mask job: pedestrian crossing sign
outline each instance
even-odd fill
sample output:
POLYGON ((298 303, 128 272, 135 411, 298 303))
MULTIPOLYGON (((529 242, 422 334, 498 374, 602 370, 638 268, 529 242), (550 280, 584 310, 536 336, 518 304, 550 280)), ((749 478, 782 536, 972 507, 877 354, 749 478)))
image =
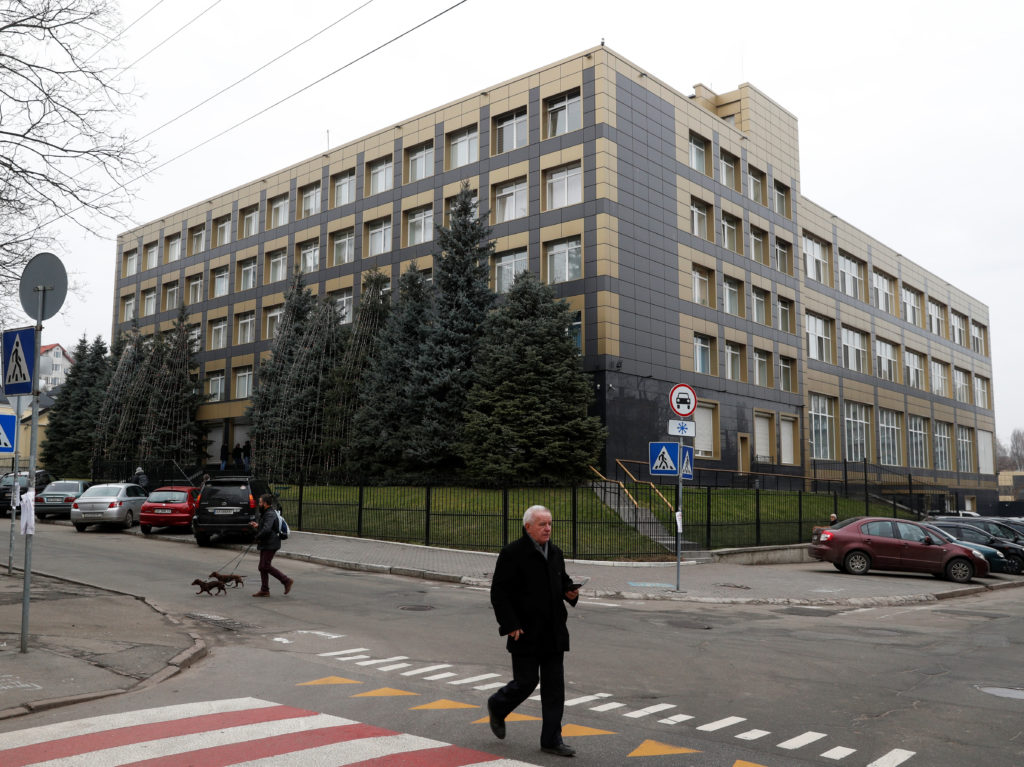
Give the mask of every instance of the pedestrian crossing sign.
POLYGON ((28 327, 4 331, 2 339, 3 389, 4 396, 27 394, 32 394, 32 389, 35 347, 35 328, 28 327))
POLYGON ((679 450, 680 446, 678 442, 649 442, 649 471, 651 475, 670 476, 678 476, 680 464, 679 459, 679 450))
POLYGON ((17 427, 17 415, 0 415, 0 454, 14 452, 14 447, 15 431, 17 427))

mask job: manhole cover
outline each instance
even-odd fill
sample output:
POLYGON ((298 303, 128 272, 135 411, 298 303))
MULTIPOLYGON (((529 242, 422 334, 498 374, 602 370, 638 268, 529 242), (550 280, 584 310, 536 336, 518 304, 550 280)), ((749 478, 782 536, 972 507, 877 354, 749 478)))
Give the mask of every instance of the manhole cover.
POLYGON ((411 605, 399 605, 398 609, 402 610, 411 611, 428 611, 434 609, 433 606, 427 605, 411 605))
POLYGON ((188 618, 233 631, 258 629, 259 627, 252 624, 249 624, 221 616, 205 614, 186 614, 188 618))

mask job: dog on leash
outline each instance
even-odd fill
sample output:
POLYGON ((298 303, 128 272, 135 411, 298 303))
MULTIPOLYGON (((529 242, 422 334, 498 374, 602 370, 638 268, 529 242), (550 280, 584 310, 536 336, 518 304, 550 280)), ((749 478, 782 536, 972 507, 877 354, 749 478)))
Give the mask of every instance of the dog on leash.
POLYGON ((226 585, 229 584, 233 584, 233 589, 244 585, 244 575, 228 574, 222 574, 215 571, 210 573, 209 577, 220 581, 226 585))
POLYGON ((205 593, 212 595, 221 594, 226 593, 225 584, 219 580, 203 581, 197 578, 191 584, 199 587, 200 591, 194 592, 198 595, 205 593))

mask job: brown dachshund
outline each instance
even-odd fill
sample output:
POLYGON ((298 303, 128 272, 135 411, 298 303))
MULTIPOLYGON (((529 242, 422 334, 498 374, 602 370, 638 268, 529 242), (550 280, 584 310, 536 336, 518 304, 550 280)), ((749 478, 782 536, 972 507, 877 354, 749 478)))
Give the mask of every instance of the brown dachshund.
POLYGON ((221 574, 215 571, 210 573, 209 577, 215 579, 224 583, 225 585, 231 583, 233 588, 244 586, 244 575, 228 574, 221 574))
POLYGON ((215 590, 219 593, 226 593, 225 587, 224 583, 218 580, 207 581, 203 581, 199 579, 195 579, 191 585, 195 585, 199 587, 200 591, 196 591, 196 595, 207 593, 211 595, 215 595, 215 590))

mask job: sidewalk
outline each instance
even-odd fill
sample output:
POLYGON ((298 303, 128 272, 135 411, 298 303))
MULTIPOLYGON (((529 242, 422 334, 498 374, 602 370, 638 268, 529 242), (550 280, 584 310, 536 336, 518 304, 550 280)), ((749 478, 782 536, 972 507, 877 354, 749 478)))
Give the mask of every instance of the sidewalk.
MULTIPOLYGON (((33 572, 32 581, 32 632, 29 653, 19 653, 23 582, 20 571, 11 576, 0 572, 0 719, 119 693, 143 685, 157 684, 206 655, 202 639, 174 617, 137 598, 33 572), (112 627, 133 626, 132 641, 126 643, 112 627)), ((866 607, 914 603, 980 593, 990 589, 1024 586, 1024 578, 997 575, 964 586, 917 575, 887 574, 857 577, 837 573, 831 565, 808 561, 795 564, 749 565, 719 563, 706 564, 630 563, 567 560, 567 568, 573 579, 590 578, 581 592, 584 599, 661 600, 696 603, 866 607)), ((278 555, 333 567, 488 587, 497 554, 465 551, 308 533, 293 532, 278 555)), ((193 546, 191 536, 151 536, 193 546)))

